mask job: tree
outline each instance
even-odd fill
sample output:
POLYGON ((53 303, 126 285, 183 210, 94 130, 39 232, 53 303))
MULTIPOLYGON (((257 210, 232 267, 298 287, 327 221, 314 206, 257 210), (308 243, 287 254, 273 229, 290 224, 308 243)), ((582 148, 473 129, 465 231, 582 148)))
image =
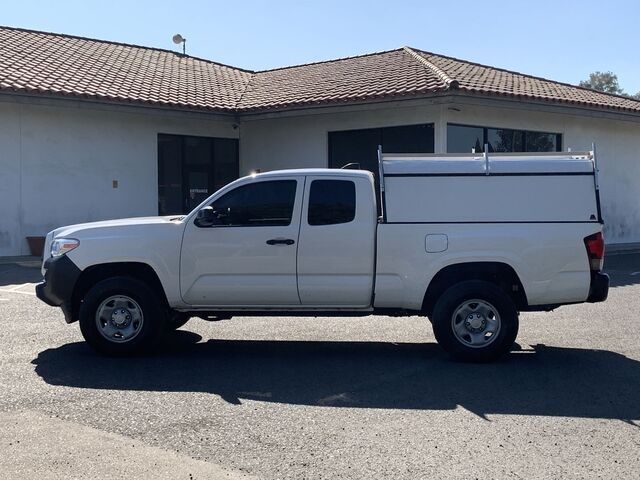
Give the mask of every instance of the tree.
POLYGON ((622 95, 626 95, 624 91, 619 85, 617 75, 609 71, 605 72, 596 71, 590 74, 588 80, 581 81, 578 86, 589 88, 607 93, 622 95))

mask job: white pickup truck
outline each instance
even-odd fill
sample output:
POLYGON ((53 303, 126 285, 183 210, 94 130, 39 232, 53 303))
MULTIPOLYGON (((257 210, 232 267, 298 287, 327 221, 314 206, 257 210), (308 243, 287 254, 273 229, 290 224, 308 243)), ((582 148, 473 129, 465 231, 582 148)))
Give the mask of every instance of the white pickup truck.
POLYGON ((562 304, 605 301, 609 286, 608 276, 602 272, 604 245, 594 153, 427 155, 396 155, 379 153, 379 188, 372 173, 363 170, 309 169, 276 171, 244 177, 225 186, 186 216, 141 218, 97 222, 59 228, 47 234, 43 267, 44 282, 37 286, 37 296, 51 306, 61 306, 68 324, 78 320, 85 340, 101 353, 120 355, 136 353, 153 345, 164 331, 182 326, 191 316, 214 320, 251 315, 423 315, 431 320, 436 339, 442 347, 457 358, 474 361, 490 360, 508 351, 517 336, 519 311, 550 310, 562 304))

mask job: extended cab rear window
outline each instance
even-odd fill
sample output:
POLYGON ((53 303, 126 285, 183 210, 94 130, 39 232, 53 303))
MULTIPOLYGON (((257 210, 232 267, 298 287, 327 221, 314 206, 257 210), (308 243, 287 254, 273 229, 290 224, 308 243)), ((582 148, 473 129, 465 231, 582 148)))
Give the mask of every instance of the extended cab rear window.
POLYGON ((313 180, 310 187, 308 215, 308 225, 326 225, 346 223, 353 221, 355 217, 356 202, 355 185, 353 181, 337 180, 313 180))
POLYGON ((294 207, 297 182, 293 180, 277 180, 260 182, 241 186, 229 192, 211 204, 212 209, 217 212, 221 224, 227 226, 286 226, 290 224, 294 207))

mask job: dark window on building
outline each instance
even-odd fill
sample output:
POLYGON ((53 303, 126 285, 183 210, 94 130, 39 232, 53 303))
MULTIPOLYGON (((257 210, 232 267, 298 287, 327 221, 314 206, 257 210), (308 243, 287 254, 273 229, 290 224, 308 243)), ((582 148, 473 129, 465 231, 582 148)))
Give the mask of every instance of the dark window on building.
POLYGON ((482 151, 484 142, 484 129, 480 127, 474 127, 448 124, 447 129, 447 152, 452 153, 470 153, 474 148, 476 152, 482 151))
POLYGON ((561 151, 561 145, 560 134, 537 132, 525 132, 525 138, 524 142, 525 146, 525 151, 530 152, 538 152, 561 151))
POLYGON ((184 210, 185 200, 183 194, 182 167, 182 142, 172 136, 158 135, 158 192, 159 214, 164 215, 185 213, 184 210))
POLYGON ((290 225, 294 206, 297 182, 293 180, 275 180, 248 184, 234 189, 215 201, 211 205, 221 223, 226 226, 285 226, 290 225))
POLYGON ((334 180, 314 180, 311 184, 309 197, 308 220, 308 225, 325 225, 347 223, 353 221, 355 217, 356 203, 355 185, 352 181, 334 180))
POLYGON ((415 125, 381 128, 381 143, 384 152, 393 153, 434 153, 434 128, 433 124, 420 124, 415 125))
POLYGON ((489 152, 549 152, 562 151, 562 135, 554 133, 472 126, 452 124, 447 124, 447 153, 469 153, 473 150, 478 153, 483 152, 485 143, 489 145, 489 152))
POLYGON ((487 128, 487 143, 489 146, 489 150, 495 152, 523 152, 523 132, 521 131, 510 129, 501 129, 487 128))
MULTIPOLYGON (((434 124, 420 124, 414 125, 329 132, 328 136, 329 150, 329 168, 340 168, 349 163, 358 163, 362 169, 374 172, 376 191, 379 191, 379 181, 378 176, 379 170, 377 152, 378 146, 382 144, 383 152, 390 153, 434 153, 434 124)), ((381 208, 378 204, 378 214, 381 208)))
POLYGON ((377 170, 377 149, 381 142, 381 134, 380 129, 368 129, 364 130, 355 130, 347 131, 329 132, 329 168, 340 168, 345 165, 351 163, 358 163, 361 168, 374 172, 377 170))
POLYGON ((158 210, 160 215, 180 214, 189 212, 214 192, 231 181, 238 178, 239 172, 238 149, 238 140, 234 139, 158 134, 158 210))
POLYGON ((382 145, 383 151, 389 153, 434 153, 434 128, 433 124, 422 124, 416 125, 329 132, 329 168, 340 168, 349 163, 359 163, 361 168, 368 170, 377 175, 378 171, 377 152, 378 145, 382 145))

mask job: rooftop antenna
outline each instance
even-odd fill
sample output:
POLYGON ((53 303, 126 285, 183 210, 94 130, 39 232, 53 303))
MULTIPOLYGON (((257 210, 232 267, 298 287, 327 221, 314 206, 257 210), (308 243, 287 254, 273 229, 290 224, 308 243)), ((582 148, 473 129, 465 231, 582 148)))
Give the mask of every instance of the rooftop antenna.
POLYGON ((186 40, 180 33, 176 34, 172 37, 173 43, 177 45, 181 43, 182 43, 183 49, 183 55, 186 55, 186 40))

